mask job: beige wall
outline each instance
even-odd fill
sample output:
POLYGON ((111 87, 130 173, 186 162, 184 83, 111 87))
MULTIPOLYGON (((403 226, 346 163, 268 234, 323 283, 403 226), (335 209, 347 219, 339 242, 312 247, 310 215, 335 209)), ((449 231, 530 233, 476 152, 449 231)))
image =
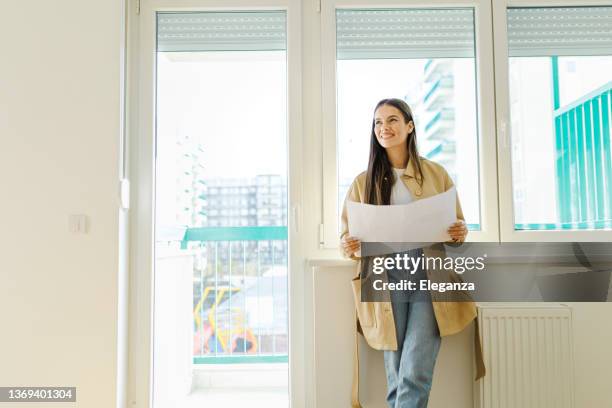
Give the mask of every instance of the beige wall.
POLYGON ((612 370, 612 303, 568 303, 573 308, 574 352, 576 399, 576 407, 605 407, 612 406, 612 395, 610 378, 612 370))
POLYGON ((121 4, 119 0, 89 1, 3 0, 0 30, 0 291, 0 363, 0 385, 77 386, 77 407, 106 408, 115 406, 117 359, 118 247, 119 210, 117 197, 118 173, 119 97, 121 4), (68 232, 68 214, 85 214, 89 216, 90 230, 85 236, 68 232))

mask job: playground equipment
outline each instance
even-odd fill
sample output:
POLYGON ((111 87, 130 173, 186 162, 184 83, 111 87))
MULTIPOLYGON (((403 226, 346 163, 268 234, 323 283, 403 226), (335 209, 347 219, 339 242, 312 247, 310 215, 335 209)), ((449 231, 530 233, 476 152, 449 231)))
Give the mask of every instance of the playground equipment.
POLYGON ((252 331, 246 324, 242 302, 232 302, 232 298, 242 289, 233 287, 216 285, 206 287, 194 310, 195 336, 194 354, 204 355, 209 354, 223 354, 238 353, 255 354, 257 349, 257 340, 252 331))

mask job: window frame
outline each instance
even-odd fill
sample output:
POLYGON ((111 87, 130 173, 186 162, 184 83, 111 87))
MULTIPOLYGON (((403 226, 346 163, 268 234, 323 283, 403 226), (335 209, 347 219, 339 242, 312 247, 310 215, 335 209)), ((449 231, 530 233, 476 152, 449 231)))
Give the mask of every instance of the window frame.
POLYGON ((359 8, 399 8, 403 9, 418 8, 444 8, 473 7, 475 12, 475 27, 477 116, 479 172, 480 231, 470 231, 468 237, 469 241, 497 241, 499 236, 498 212, 497 173, 493 76, 493 44, 491 20, 491 2, 483 0, 460 0, 451 3, 443 0, 422 1, 414 0, 388 0, 383 3, 377 3, 372 0, 331 0, 323 2, 321 9, 321 61, 322 83, 321 98, 323 173, 322 233, 320 237, 320 248, 330 249, 339 247, 338 187, 336 117, 336 9, 359 8))
POLYGON ((610 6, 610 2, 597 0, 492 0, 493 5, 492 14, 493 31, 495 54, 495 100, 497 120, 496 122, 498 138, 498 170, 500 241, 505 242, 612 242, 612 230, 515 230, 511 148, 509 77, 509 65, 507 31, 507 7, 568 7, 591 6, 610 6))
POLYGON ((127 0, 128 30, 128 100, 129 168, 133 191, 132 206, 135 210, 130 217, 130 267, 132 271, 130 281, 130 315, 128 404, 149 407, 153 405, 153 360, 154 250, 155 147, 156 81, 156 12, 161 11, 238 11, 283 10, 287 13, 287 174, 288 220, 288 281, 289 379, 288 397, 292 407, 303 407, 306 396, 304 349, 304 279, 302 271, 306 258, 301 243, 306 240, 299 216, 303 198, 302 133, 302 21, 300 0, 127 0))

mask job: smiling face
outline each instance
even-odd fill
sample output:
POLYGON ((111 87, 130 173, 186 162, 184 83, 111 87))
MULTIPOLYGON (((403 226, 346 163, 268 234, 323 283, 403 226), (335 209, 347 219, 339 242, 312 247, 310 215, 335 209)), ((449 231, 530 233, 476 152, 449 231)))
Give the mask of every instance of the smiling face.
POLYGON ((402 145, 407 146, 407 141, 408 136, 414 129, 414 124, 411 119, 406 123, 402 112, 398 109, 390 105, 382 105, 375 111, 374 124, 374 131, 376 138, 380 145, 386 149, 402 145))

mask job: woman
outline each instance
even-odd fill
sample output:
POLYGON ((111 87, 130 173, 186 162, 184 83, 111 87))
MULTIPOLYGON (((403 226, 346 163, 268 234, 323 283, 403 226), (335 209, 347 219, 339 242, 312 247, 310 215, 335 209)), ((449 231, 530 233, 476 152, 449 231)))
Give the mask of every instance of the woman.
MULTIPOLYGON (((390 408, 406 408, 427 407, 434 367, 441 341, 440 335, 454 334, 467 326, 476 315, 475 306, 468 297, 465 302, 432 302, 432 295, 427 291, 417 291, 406 293, 391 291, 391 310, 376 303, 369 308, 357 307, 360 329, 371 346, 384 351, 384 362, 387 379, 387 401, 390 408), (374 320, 379 320, 378 324, 368 324, 374 320)), ((415 127, 410 107, 400 99, 383 99, 376 105, 371 132, 369 161, 367 171, 356 177, 347 195, 347 200, 378 205, 403 204, 447 191, 454 185, 443 167, 418 155, 415 127)), ((345 202, 342 220, 341 248, 344 256, 357 259, 356 253, 360 248, 360 242, 349 235, 345 202)), ((468 232, 458 199, 457 201, 457 221, 447 229, 453 242, 464 242, 468 232)), ((401 280, 403 272, 392 270, 387 272, 389 282, 401 280)), ((417 280, 429 277, 431 272, 420 269, 412 277, 417 280)), ((477 364, 478 378, 485 374, 481 359, 477 364)), ((410 256, 421 256, 423 249, 408 251, 410 256)), ((431 250, 427 248, 424 256, 431 256, 431 250)))

